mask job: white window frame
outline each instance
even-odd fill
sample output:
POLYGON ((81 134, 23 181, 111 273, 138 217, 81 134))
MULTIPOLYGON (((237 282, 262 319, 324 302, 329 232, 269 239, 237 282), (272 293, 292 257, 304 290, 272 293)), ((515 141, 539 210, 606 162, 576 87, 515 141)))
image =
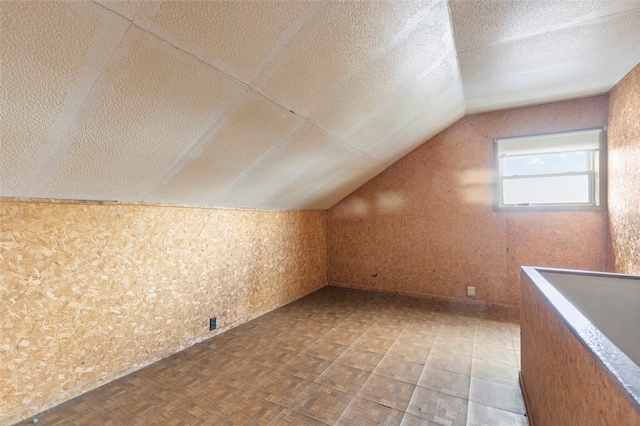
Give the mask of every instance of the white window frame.
POLYGON ((514 210, 519 211, 542 210, 600 210, 606 208, 606 128, 593 128, 580 130, 525 136, 494 138, 495 184, 495 198, 494 207, 498 210, 514 210), (505 204, 503 194, 505 180, 571 176, 584 176, 588 177, 589 202, 583 203, 544 203, 505 204), (588 170, 577 172, 519 175, 503 176, 503 158, 511 156, 520 156, 546 154, 556 154, 566 152, 587 152, 588 170))

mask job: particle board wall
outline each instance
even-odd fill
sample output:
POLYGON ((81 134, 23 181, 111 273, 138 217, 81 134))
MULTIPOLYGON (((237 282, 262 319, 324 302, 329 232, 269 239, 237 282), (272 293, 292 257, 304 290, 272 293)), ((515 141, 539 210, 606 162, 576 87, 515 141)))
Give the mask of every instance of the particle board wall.
POLYGON ((329 281, 338 285, 468 302, 465 292, 467 284, 476 286, 477 299, 472 302, 512 306, 519 305, 519 265, 529 265, 597 270, 607 270, 607 211, 575 212, 496 212, 493 208, 493 138, 578 129, 607 125, 608 97, 600 96, 583 99, 466 116, 393 165, 329 210, 329 281))
POLYGON ((640 65, 638 65, 615 86, 610 93, 608 141, 609 151, 609 212, 613 255, 615 259, 615 270, 621 273, 640 274, 640 65))
POLYGON ((78 203, 0 199, 0 257, 3 265, 0 277, 0 323, 2 327, 0 346, 0 424, 19 420, 253 318, 310 293, 326 284, 326 250, 327 216, 326 211, 255 211, 107 203, 78 203), (217 315, 219 330, 208 332, 208 318, 217 315))

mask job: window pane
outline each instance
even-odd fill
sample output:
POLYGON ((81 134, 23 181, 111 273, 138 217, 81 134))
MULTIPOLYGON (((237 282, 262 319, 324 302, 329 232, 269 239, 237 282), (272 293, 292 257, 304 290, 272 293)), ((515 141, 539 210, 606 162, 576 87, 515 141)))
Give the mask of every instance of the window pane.
POLYGON ((587 171, 589 169, 587 160, 588 156, 588 151, 573 152, 554 154, 546 154, 506 157, 502 157, 502 171, 504 176, 529 175, 587 171))
POLYGON ((503 182, 503 201, 505 205, 512 205, 525 203, 540 204, 589 203, 589 179, 587 175, 572 176, 542 177, 515 179, 505 179, 503 182))

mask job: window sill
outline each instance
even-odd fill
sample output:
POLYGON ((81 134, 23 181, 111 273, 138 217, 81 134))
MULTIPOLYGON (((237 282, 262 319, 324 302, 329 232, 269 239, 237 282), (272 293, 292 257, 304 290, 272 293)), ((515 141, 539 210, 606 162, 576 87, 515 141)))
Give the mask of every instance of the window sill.
POLYGON ((571 212, 579 211, 584 212, 603 212, 607 210, 606 206, 577 206, 565 205, 551 206, 547 205, 521 206, 498 206, 494 205, 494 211, 499 212, 564 212, 562 211, 571 212))

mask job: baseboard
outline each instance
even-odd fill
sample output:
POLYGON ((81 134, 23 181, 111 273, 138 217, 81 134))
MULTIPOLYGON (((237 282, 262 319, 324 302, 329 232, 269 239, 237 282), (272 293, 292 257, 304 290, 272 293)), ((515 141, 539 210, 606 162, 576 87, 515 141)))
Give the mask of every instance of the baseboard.
POLYGON ((504 305, 492 303, 488 303, 484 301, 476 299, 465 299, 453 298, 423 293, 408 292, 391 289, 374 289, 347 283, 333 282, 329 282, 328 286, 340 287, 373 292, 397 295, 431 300, 468 307, 474 307, 478 309, 488 309, 494 311, 498 311, 507 312, 516 316, 519 317, 520 311, 520 307, 518 306, 504 305))

